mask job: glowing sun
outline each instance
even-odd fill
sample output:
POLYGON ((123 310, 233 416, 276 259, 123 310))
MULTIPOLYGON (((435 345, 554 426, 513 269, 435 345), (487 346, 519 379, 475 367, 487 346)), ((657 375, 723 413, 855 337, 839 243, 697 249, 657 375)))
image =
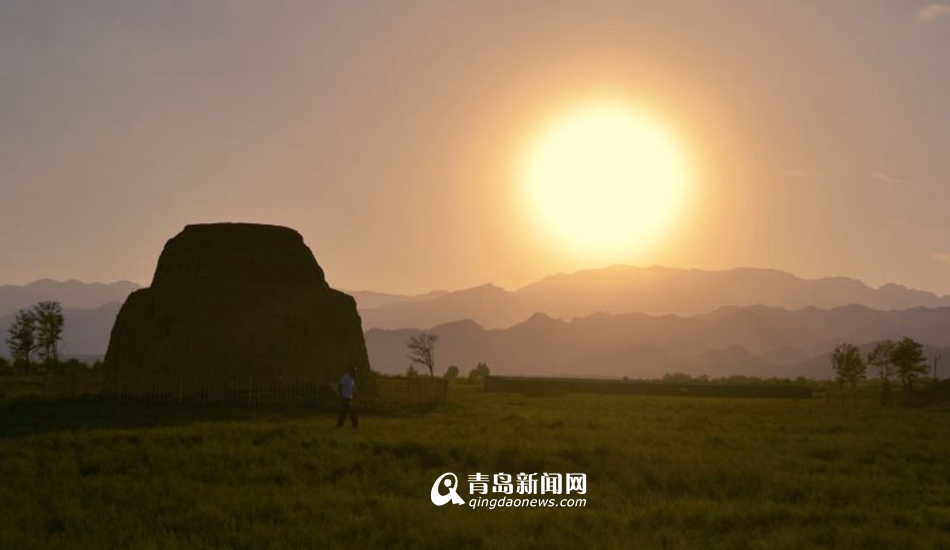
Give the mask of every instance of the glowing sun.
POLYGON ((685 196, 687 184, 687 169, 685 160, 675 141, 659 126, 634 111, 614 105, 594 107, 579 111, 558 121, 540 137, 527 156, 524 177, 529 202, 541 224, 557 238, 585 251, 600 254, 617 254, 631 251, 647 243, 670 225, 685 196))

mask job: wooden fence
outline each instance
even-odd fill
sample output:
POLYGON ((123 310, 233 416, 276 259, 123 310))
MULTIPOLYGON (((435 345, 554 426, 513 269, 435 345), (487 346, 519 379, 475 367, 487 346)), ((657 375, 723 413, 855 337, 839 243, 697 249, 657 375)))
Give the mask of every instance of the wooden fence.
MULTIPOLYGON (((187 403, 243 403, 247 404, 270 403, 302 403, 335 405, 339 399, 332 383, 307 381, 289 380, 278 377, 259 377, 152 376, 111 380, 102 396, 119 401, 187 403)), ((424 405, 444 403, 448 396, 448 382, 441 379, 374 376, 358 381, 355 399, 357 403, 376 405, 424 405)), ((49 382, 49 388, 57 387, 58 391, 49 393, 51 397, 71 397, 64 383, 49 382)))
POLYGON ((77 371, 70 371, 50 374, 43 377, 43 384, 42 391, 44 397, 55 399, 74 398, 83 394, 82 389, 82 374, 77 371))
POLYGON ((303 382, 278 378, 254 377, 168 376, 151 376, 111 380, 103 394, 107 397, 119 401, 173 402, 182 403, 250 403, 328 402, 335 397, 333 390, 325 383, 303 382))

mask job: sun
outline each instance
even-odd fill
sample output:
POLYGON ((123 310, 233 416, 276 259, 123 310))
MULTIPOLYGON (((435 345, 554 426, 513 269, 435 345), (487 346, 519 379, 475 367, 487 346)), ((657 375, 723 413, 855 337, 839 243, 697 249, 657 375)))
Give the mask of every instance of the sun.
POLYGON ((591 254, 616 256, 631 252, 649 243, 671 224, 684 199, 688 182, 686 161, 673 138, 658 124, 630 109, 615 105, 599 105, 580 110, 558 121, 540 137, 527 156, 524 168, 524 181, 530 206, 544 230, 559 241, 591 254))

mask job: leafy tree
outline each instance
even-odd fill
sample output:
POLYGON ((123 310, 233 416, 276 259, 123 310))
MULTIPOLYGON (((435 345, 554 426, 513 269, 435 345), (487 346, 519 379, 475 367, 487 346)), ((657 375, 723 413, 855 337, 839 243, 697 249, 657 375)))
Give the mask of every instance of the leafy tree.
POLYGON ((33 311, 26 309, 22 309, 17 312, 13 324, 9 327, 6 342, 15 365, 19 366, 28 371, 30 367, 32 354, 36 348, 36 332, 37 320, 33 311))
POLYGON ((890 340, 886 340, 877 344, 875 348, 868 354, 867 363, 877 368, 881 386, 881 405, 886 404, 890 398, 890 378, 896 373, 896 369, 893 360, 894 351, 896 343, 890 340))
POLYGON ((471 370, 468 375, 469 380, 476 381, 484 380, 490 373, 490 370, 487 364, 483 362, 479 362, 476 367, 471 370))
POLYGON ((832 366, 836 373, 836 380, 840 385, 848 384, 854 394, 858 382, 866 377, 866 366, 858 348, 852 344, 848 343, 842 343, 835 348, 831 355, 831 360, 832 366))
POLYGON ((459 376, 459 370, 457 366, 451 364, 447 369, 443 377, 449 380, 456 380, 459 376))
POLYGON ((414 365, 410 364, 408 368, 407 367, 406 376, 409 378, 415 378, 419 376, 419 372, 415 367, 414 365))
POLYGON ((424 332, 418 335, 410 337, 407 343, 410 352, 409 357, 413 364, 419 364, 429 369, 430 377, 434 377, 434 370, 435 364, 434 353, 438 336, 431 333, 424 332))
POLYGON ((44 301, 34 305, 33 314, 36 320, 36 346, 39 357, 45 363, 53 363, 58 361, 58 343, 62 336, 64 320, 60 303, 53 301, 44 301))
POLYGON ((895 367, 903 389, 908 391, 913 389, 913 383, 919 376, 927 374, 928 368, 922 345, 909 337, 906 337, 896 343, 892 351, 891 361, 895 367))

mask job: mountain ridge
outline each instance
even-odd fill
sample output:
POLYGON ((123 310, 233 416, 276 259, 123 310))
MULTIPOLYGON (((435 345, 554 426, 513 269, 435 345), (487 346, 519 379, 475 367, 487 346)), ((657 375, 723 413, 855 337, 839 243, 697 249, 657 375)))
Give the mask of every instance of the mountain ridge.
POLYGON ((539 311, 556 318, 570 319, 601 311, 611 313, 642 312, 654 315, 664 314, 695 315, 729 305, 740 306, 761 305, 795 309, 811 306, 824 309, 856 304, 883 310, 950 306, 950 297, 891 283, 874 288, 856 279, 845 277, 802 278, 787 272, 768 268, 737 268, 726 270, 679 269, 660 266, 640 267, 618 264, 604 268, 551 275, 512 291, 490 284, 475 286, 423 300, 410 300, 373 307, 360 307, 365 328, 432 327, 458 318, 471 318, 483 326, 495 328, 509 327, 539 311))
MULTIPOLYGON (((716 376, 740 374, 770 377, 831 376, 826 354, 838 343, 848 341, 863 346, 883 340, 910 336, 934 349, 950 349, 950 307, 883 311, 852 305, 827 310, 809 307, 793 311, 774 307, 725 307, 713 312, 694 316, 598 313, 566 321, 538 313, 508 328, 485 328, 470 320, 451 322, 428 329, 440 337, 437 355, 443 368, 450 363, 467 369, 484 360, 499 374, 602 376, 651 378, 675 371, 716 376)), ((372 366, 383 372, 403 372, 407 365, 404 341, 422 329, 372 329, 364 332, 372 366)))
POLYGON ((89 283, 74 279, 60 280, 44 278, 22 285, 0 284, 0 317, 4 317, 20 309, 44 300, 54 300, 59 302, 64 309, 94 309, 107 303, 124 301, 129 294, 141 287, 136 283, 124 279, 108 283, 93 282, 89 283))
MULTIPOLYGON (((855 279, 836 277, 808 280, 779 270, 752 268, 718 271, 616 265, 605 268, 555 274, 511 292, 491 283, 451 292, 435 291, 414 296, 356 291, 357 301, 362 297, 363 330, 370 348, 389 338, 373 330, 384 329, 399 336, 370 354, 384 371, 405 370, 405 336, 431 327, 448 335, 442 343, 451 358, 459 346, 458 361, 479 359, 514 368, 540 368, 541 359, 548 358, 540 374, 549 375, 551 370, 588 372, 584 363, 604 366, 607 374, 618 374, 636 361, 663 370, 725 371, 739 369, 792 373, 817 368, 815 358, 841 341, 865 342, 907 334, 931 345, 948 345, 942 327, 950 327, 949 298, 891 283, 874 289, 855 279), (382 312, 397 326, 378 326, 375 316, 382 312), (562 358, 551 357, 546 348, 561 350, 562 358), (564 342, 574 342, 575 349, 562 347, 564 342), (841 328, 859 326, 859 332, 841 328), (881 306, 908 306, 886 309, 881 306)), ((116 312, 135 282, 89 283, 43 279, 27 285, 3 285, 0 290, 54 288, 58 292, 21 297, 22 307, 43 299, 71 298, 63 301, 66 317, 63 354, 97 356, 105 353, 116 312), (76 300, 65 289, 90 289, 89 296, 76 300), (76 307, 76 301, 91 307, 76 307)), ((8 327, 15 309, 0 310, 0 330, 8 327)))

